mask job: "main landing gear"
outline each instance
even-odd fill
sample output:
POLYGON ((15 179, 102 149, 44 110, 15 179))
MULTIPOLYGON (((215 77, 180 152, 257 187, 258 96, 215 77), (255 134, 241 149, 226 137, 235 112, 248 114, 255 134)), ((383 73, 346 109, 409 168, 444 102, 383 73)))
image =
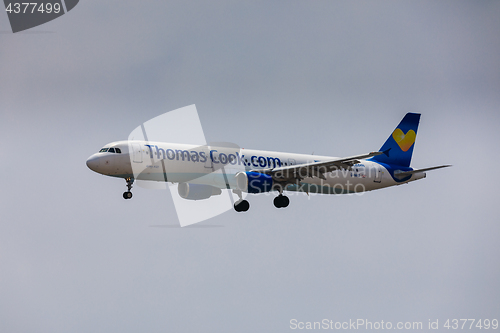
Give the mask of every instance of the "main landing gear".
MULTIPOLYGON (((237 194, 239 196, 239 200, 234 203, 234 208, 236 212, 247 212, 250 206, 248 201, 247 200, 243 200, 242 196, 242 192, 238 190, 233 190, 233 193, 237 194)), ((276 196, 273 202, 276 208, 285 208, 289 206, 290 201, 288 197, 284 195, 282 191, 281 192, 277 197, 276 196)))
MULTIPOLYGON (((281 194, 280 194, 273 201, 276 208, 284 208, 288 206, 290 202, 289 198, 288 197, 281 194)), ((234 203, 234 209, 238 212, 246 212, 249 208, 250 206, 248 201, 241 199, 234 203)))
POLYGON ((123 198, 126 199, 130 199, 132 198, 132 194, 131 190, 133 185, 134 179, 132 178, 126 178, 127 185, 128 191, 123 193, 123 198))
POLYGON ((238 200, 234 205, 234 209, 238 212, 246 212, 249 208, 250 206, 248 201, 246 200, 238 200))
POLYGON ((247 212, 250 206, 248 201, 247 200, 243 200, 242 196, 242 192, 239 190, 233 190, 233 193, 237 194, 239 198, 239 200, 234 203, 234 208, 236 212, 247 212))
POLYGON ((288 206, 290 201, 288 197, 281 194, 275 198, 273 202, 276 208, 284 208, 288 206))

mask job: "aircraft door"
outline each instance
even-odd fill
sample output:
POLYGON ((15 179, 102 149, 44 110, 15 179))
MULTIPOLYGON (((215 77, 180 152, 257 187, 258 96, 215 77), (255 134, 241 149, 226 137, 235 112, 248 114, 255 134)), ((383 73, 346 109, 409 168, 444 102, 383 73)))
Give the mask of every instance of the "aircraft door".
POLYGON ((203 146, 201 151, 205 153, 206 159, 204 166, 204 167, 208 169, 212 169, 213 171, 213 164, 212 160, 210 156, 210 147, 208 146, 203 146))
POLYGON ((133 162, 136 163, 141 163, 143 162, 142 155, 142 150, 140 144, 132 144, 133 156, 133 162))
POLYGON ((374 174, 375 174, 374 178, 374 182, 379 183, 381 182, 382 178, 382 171, 380 166, 379 165, 375 165, 373 168, 374 174))

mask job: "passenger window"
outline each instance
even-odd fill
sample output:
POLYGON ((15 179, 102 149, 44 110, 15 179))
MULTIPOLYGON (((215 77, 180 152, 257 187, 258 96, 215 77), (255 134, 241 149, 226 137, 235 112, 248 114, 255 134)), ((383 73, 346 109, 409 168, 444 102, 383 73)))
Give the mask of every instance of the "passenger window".
POLYGON ((100 152, 107 152, 108 150, 108 148, 103 148, 98 152, 102 153, 100 152))
POLYGON ((119 148, 115 148, 116 153, 121 153, 121 149, 119 148))
POLYGON ((109 148, 108 152, 113 153, 115 153, 115 149, 113 148, 109 148))

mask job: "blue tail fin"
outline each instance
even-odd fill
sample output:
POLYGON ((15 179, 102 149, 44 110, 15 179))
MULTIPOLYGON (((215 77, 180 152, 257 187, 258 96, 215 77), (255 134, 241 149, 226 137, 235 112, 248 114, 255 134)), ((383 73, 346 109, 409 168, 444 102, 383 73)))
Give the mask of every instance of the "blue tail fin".
POLYGON ((407 113, 395 130, 393 131, 391 135, 380 149, 384 154, 373 157, 372 160, 388 164, 397 165, 409 168, 414 147, 420 116, 420 114, 414 113, 407 113))

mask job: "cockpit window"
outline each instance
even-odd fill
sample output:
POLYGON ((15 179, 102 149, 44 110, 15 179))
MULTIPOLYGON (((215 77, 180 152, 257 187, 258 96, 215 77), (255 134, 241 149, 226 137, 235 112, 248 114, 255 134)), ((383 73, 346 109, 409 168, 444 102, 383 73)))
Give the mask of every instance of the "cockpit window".
POLYGON ((112 153, 121 153, 121 149, 119 148, 101 148, 103 149, 99 150, 99 153, 107 152, 112 153))

